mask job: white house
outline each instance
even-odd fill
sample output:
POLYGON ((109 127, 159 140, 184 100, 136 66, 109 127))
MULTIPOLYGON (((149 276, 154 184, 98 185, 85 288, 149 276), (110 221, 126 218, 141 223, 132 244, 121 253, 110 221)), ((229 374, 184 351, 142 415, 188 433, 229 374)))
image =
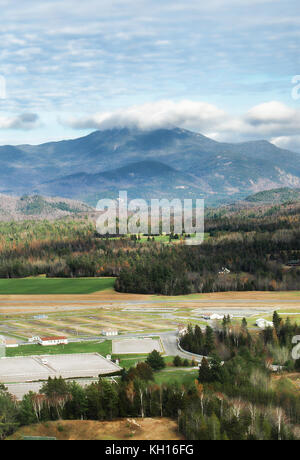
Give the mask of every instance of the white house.
POLYGON ((268 327, 274 327, 273 322, 265 320, 266 319, 260 318, 256 320, 256 326, 257 326, 262 329, 264 329, 268 327))
POLYGON ((28 338, 28 342, 31 343, 38 343, 40 338, 38 337, 40 336, 35 336, 28 338))
MULTIPOLYGON (((202 314, 203 319, 208 320, 223 320, 223 319, 225 315, 223 314, 219 315, 221 314, 213 313, 208 313, 203 315, 202 314)), ((230 316, 231 319, 232 317, 232 315, 228 315, 230 316)))
POLYGON ((56 336, 52 337, 38 337, 38 343, 43 346, 57 345, 64 344, 68 344, 68 340, 67 337, 63 336, 56 336))
POLYGON ((117 336, 118 334, 118 330, 110 328, 106 328, 102 330, 102 335, 107 336, 117 336))
POLYGON ((187 332, 187 327, 183 324, 179 324, 178 327, 178 335, 181 336, 186 334, 187 332))
POLYGON ((223 320, 223 319, 225 315, 221 315, 214 313, 210 316, 210 320, 223 320))

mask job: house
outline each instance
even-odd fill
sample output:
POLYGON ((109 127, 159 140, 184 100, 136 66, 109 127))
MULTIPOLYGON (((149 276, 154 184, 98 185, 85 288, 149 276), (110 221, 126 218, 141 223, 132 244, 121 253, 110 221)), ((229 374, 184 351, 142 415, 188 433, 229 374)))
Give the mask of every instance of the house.
POLYGON ((37 343, 39 342, 39 338, 38 336, 34 336, 30 338, 28 338, 28 342, 31 343, 37 343))
POLYGON ((107 336, 117 336, 118 334, 118 330, 110 328, 106 328, 102 330, 102 335, 107 336))
POLYGON ((223 266, 221 271, 219 271, 219 275, 225 275, 230 273, 230 270, 225 267, 224 268, 223 266))
POLYGON ((183 324, 179 324, 178 327, 178 335, 181 336, 187 333, 187 327, 183 324))
POLYGON ((223 319, 225 315, 221 315, 214 313, 210 316, 210 320, 223 320, 223 319))
POLYGON ((47 346, 64 344, 68 344, 68 340, 67 337, 63 336, 56 336, 52 337, 38 337, 38 343, 43 346, 47 346))
MULTIPOLYGON (((222 314, 222 315, 215 313, 207 313, 203 315, 202 314, 202 318, 206 320, 223 320, 224 316, 226 315, 222 314)), ((231 314, 230 317, 232 317, 231 314)))
POLYGON ((256 320, 256 326, 260 327, 258 328, 264 329, 268 327, 274 327, 273 322, 265 320, 266 319, 260 318, 256 320))

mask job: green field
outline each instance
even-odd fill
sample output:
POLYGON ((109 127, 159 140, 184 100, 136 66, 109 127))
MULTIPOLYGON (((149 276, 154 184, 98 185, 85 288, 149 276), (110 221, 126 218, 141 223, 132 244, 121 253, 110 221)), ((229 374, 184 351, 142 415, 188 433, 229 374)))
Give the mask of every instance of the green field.
POLYGON ((188 385, 194 382, 195 379, 197 379, 199 373, 198 369, 184 368, 185 369, 167 368, 154 374, 156 384, 171 384, 176 382, 181 385, 188 385))
POLYGON ((102 355, 111 354, 112 348, 112 343, 110 340, 106 340, 103 342, 80 342, 70 343, 66 345, 48 346, 43 346, 34 344, 30 345, 22 345, 17 348, 6 348, 6 356, 9 357, 20 356, 60 354, 85 353, 89 353, 96 352, 102 355))
POLYGON ((109 289, 113 289, 115 280, 115 278, 42 278, 39 277, 35 278, 7 279, 0 279, 0 295, 17 295, 60 294, 88 294, 109 289))

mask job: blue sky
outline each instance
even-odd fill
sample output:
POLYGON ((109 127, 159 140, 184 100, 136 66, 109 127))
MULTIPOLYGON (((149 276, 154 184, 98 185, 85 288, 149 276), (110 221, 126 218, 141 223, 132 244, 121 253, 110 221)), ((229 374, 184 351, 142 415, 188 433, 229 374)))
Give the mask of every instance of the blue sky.
POLYGON ((0 0, 1 14, 0 41, 0 74, 6 81, 6 97, 0 100, 0 144, 39 143, 44 141, 78 137, 94 130, 126 125, 144 128, 175 125, 195 130, 219 140, 239 141, 266 138, 280 146, 300 151, 300 99, 294 100, 291 95, 293 76, 300 74, 300 8, 297 0, 212 0, 208 2, 172 0, 91 0, 84 2, 77 0, 25 0, 0 0))

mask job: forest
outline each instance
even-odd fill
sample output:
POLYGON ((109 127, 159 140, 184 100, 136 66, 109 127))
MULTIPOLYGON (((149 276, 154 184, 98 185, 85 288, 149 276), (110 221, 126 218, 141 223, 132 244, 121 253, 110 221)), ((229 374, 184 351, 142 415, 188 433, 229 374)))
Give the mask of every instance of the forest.
POLYGON ((206 211, 205 230, 208 236, 201 246, 189 246, 184 244, 185 235, 170 235, 167 242, 156 241, 150 237, 142 239, 138 236, 116 237, 100 237, 97 233, 95 223, 92 219, 64 219, 53 221, 31 221, 0 223, 0 278, 17 278, 42 275, 49 277, 97 277, 116 276, 115 289, 122 292, 174 295, 198 292, 269 290, 295 290, 299 288, 300 276, 300 209, 296 206, 280 205, 274 207, 210 209, 206 211))
POLYGON ((146 362, 142 362, 127 370, 123 370, 120 376, 112 381, 102 377, 96 382, 84 387, 73 381, 68 381, 61 378, 49 378, 38 393, 28 392, 21 401, 16 401, 2 384, 0 391, 0 410, 3 418, 0 427, 0 438, 4 439, 23 426, 55 420, 113 420, 118 418, 139 417, 169 417, 177 421, 179 431, 189 440, 290 440, 299 439, 300 404, 297 392, 284 376, 274 383, 265 356, 253 355, 245 347, 241 347, 222 365, 217 356, 202 361, 197 379, 189 384, 172 383, 158 384, 154 381, 156 373, 162 366, 163 357, 149 355, 146 362))

